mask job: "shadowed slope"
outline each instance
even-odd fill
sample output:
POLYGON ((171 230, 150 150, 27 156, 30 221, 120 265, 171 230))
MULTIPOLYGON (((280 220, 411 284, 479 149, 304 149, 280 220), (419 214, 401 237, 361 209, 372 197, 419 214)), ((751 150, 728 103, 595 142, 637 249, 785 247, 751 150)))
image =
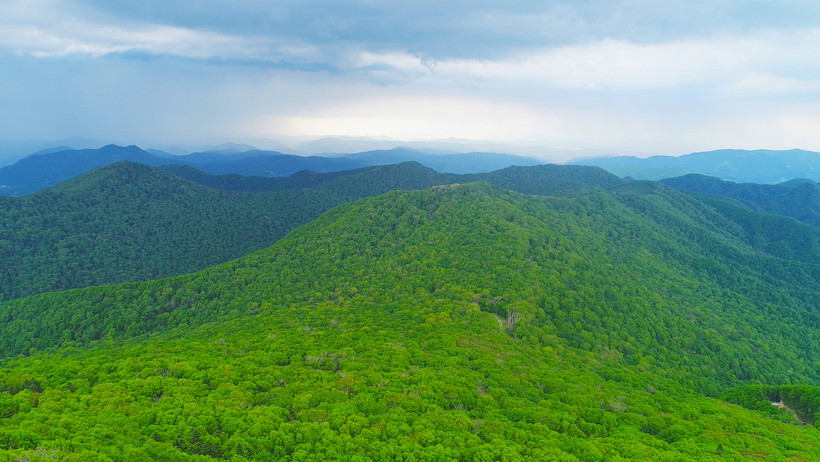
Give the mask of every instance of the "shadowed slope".
POLYGON ((810 180, 794 180, 774 185, 765 185, 750 183, 735 183, 701 175, 686 175, 686 176, 661 180, 665 184, 678 190, 701 194, 707 194, 730 198, 739 201, 751 209, 772 214, 788 216, 815 227, 820 227, 820 185, 810 180))

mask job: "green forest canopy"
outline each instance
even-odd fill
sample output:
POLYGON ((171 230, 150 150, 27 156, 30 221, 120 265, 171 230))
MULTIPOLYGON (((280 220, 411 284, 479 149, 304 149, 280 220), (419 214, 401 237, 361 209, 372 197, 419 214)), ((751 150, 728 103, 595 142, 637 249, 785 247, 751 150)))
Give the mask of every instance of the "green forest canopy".
POLYGON ((0 350, 6 358, 0 377, 0 446, 11 456, 52 454, 71 460, 207 460, 212 457, 245 460, 484 460, 739 459, 743 457, 810 460, 820 442, 818 429, 765 412, 746 410, 707 396, 719 395, 754 409, 733 386, 803 384, 794 403, 815 399, 820 371, 818 303, 817 230, 804 225, 796 235, 763 240, 740 232, 760 215, 733 214, 655 184, 634 183, 611 191, 590 190, 561 197, 525 196, 478 184, 393 193, 337 207, 266 250, 198 273, 163 280, 45 294, 1 304, 0 350))
POLYGON ((269 246, 295 228, 312 220, 335 205, 397 189, 419 189, 447 183, 487 180, 511 189, 541 194, 564 189, 617 184, 620 180, 600 169, 587 167, 544 166, 506 169, 486 174, 468 175, 441 174, 415 163, 322 174, 303 172, 287 178, 258 178, 233 175, 218 176, 206 175, 189 168, 180 171, 209 186, 226 187, 236 191, 223 191, 193 183, 140 164, 121 162, 94 170, 62 184, 25 197, 13 198, 0 196, 0 277, 0 300, 87 286, 153 279, 188 273, 231 260, 269 246))

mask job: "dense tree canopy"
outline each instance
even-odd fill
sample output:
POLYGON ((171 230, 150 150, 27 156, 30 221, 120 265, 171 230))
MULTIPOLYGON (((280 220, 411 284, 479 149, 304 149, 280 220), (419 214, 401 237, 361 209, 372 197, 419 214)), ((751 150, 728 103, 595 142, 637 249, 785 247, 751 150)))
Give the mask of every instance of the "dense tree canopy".
POLYGON ((287 178, 262 178, 233 175, 212 176, 184 167, 171 170, 192 180, 231 192, 207 188, 139 164, 120 162, 88 173, 53 188, 20 198, 0 197, 0 282, 0 300, 65 289, 166 277, 195 271, 236 258, 269 246, 295 228, 312 220, 335 205, 397 189, 421 189, 435 185, 486 179, 526 193, 545 193, 581 187, 610 185, 620 182, 617 178, 597 168, 548 166, 513 168, 477 175, 445 175, 413 163, 320 174, 301 172, 287 178))
POLYGON ((788 216, 815 227, 820 227, 820 185, 810 180, 804 179, 791 180, 777 185, 746 183, 736 183, 702 175, 692 174, 679 177, 661 180, 665 184, 679 190, 700 194, 720 196, 734 199, 753 210, 773 214, 788 216))
POLYGON ((0 197, 0 299, 8 299, 43 292, 102 284, 158 278, 190 272, 232 259, 268 246, 300 224, 309 221, 340 201, 322 193, 305 189, 265 194, 218 191, 179 179, 140 164, 124 162, 96 170, 53 188, 20 198, 0 197))
POLYGON ((536 460, 670 460, 811 459, 820 444, 820 432, 813 426, 754 408, 760 395, 769 400, 771 391, 734 387, 767 384, 808 424, 820 378, 818 230, 807 226, 793 228, 787 236, 744 233, 773 218, 711 204, 653 183, 635 182, 614 188, 566 192, 554 197, 516 195, 485 184, 442 186, 422 191, 397 192, 336 207, 268 249, 194 274, 161 280, 46 294, 0 303, 0 355, 6 357, 0 370, 0 449, 11 457, 74 460, 536 460))

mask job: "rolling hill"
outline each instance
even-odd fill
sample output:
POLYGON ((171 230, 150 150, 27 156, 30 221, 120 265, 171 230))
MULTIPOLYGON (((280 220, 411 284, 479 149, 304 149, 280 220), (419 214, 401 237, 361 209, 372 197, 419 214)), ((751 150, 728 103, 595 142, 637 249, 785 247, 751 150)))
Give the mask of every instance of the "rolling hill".
POLYGON ((232 191, 275 191, 298 188, 315 188, 349 195, 352 190, 358 192, 350 197, 358 198, 380 194, 395 189, 421 189, 438 185, 486 181, 503 188, 527 194, 549 194, 563 190, 613 186, 622 183, 617 177, 599 168, 579 166, 564 166, 545 164, 526 167, 513 166, 490 172, 467 174, 456 174, 440 173, 415 161, 326 173, 302 171, 285 178, 271 178, 230 174, 222 175, 210 175, 189 166, 165 165, 158 169, 188 180, 214 188, 232 191))
POLYGON ((314 218, 340 201, 325 194, 302 189, 264 194, 220 191, 189 182, 141 164, 122 162, 94 170, 54 187, 23 197, 0 197, 0 299, 14 298, 35 293, 101 284, 158 278, 197 270, 241 256, 269 245, 297 226, 314 218))
POLYGON ((267 177, 279 177, 288 176, 303 170, 309 170, 322 173, 353 169, 373 164, 343 157, 336 158, 317 156, 306 156, 288 155, 273 151, 261 151, 255 150, 240 153, 224 154, 195 153, 173 159, 173 163, 191 165, 207 173, 216 175, 225 174, 253 175, 267 177))
MULTIPOLYGON (((786 219, 716 207, 656 183, 633 182, 605 189, 574 190, 559 197, 514 194, 483 183, 394 192, 336 207, 267 249, 194 274, 161 280, 46 294, 0 303, 0 355, 6 357, 0 370, 0 447, 10 458, 48 454, 80 460, 215 460, 519 460, 739 460, 746 458, 811 460, 820 442, 816 427, 730 404, 714 397, 743 385, 799 383, 808 388, 779 390, 786 405, 810 397, 820 381, 818 229, 796 223, 793 234, 753 239, 738 232, 751 222, 786 219)), ((736 391, 726 398, 737 402, 755 394, 736 391)))
POLYGON ((735 199, 754 210, 772 214, 788 216, 815 227, 820 227, 820 185, 810 180, 798 179, 774 185, 763 185, 751 183, 737 183, 724 181, 717 178, 692 174, 686 176, 660 180, 665 184, 676 189, 693 193, 713 195, 735 199))
POLYGON ((165 167, 204 184, 236 191, 214 190, 139 164, 123 162, 95 170, 44 191, 18 198, 0 197, 0 259, 5 263, 0 269, 0 300, 56 290, 165 277, 194 271, 241 256, 270 245, 298 226, 308 222, 335 205, 397 189, 420 189, 442 184, 483 180, 528 193, 548 193, 564 189, 614 185, 621 181, 600 169, 588 167, 541 166, 507 169, 492 173, 464 176, 440 174, 416 163, 409 163, 322 174, 302 172, 287 178, 242 177, 237 175, 211 176, 185 166, 165 167))

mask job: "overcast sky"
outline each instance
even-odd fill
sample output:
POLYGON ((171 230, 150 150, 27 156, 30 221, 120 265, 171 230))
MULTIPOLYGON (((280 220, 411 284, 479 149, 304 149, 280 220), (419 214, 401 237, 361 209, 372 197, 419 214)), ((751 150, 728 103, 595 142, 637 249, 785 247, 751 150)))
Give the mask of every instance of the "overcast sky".
POLYGON ((820 149, 820 1, 707 0, 518 1, 446 0, 233 0, 1 0, 0 5, 0 140, 51 139, 78 136, 115 140, 128 144, 245 142, 278 136, 348 135, 419 139, 461 138, 498 141, 552 148, 669 154, 724 148, 820 149))

